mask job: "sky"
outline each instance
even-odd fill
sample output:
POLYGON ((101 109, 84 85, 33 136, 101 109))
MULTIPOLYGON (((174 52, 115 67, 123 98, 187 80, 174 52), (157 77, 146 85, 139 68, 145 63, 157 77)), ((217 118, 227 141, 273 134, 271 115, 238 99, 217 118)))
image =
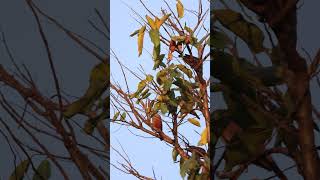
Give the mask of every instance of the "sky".
MULTIPOLYGON (((111 145, 120 150, 119 143, 125 150, 134 166, 142 174, 151 177, 153 176, 152 169, 154 169, 156 176, 160 179, 181 179, 179 172, 179 165, 173 163, 172 157, 171 155, 172 149, 170 148, 158 139, 143 138, 135 136, 129 131, 146 136, 146 134, 137 132, 130 127, 130 131, 125 127, 120 127, 114 124, 111 124, 111 145)), ((111 39, 110 47, 116 54, 122 63, 129 67, 131 70, 136 71, 140 64, 146 72, 151 74, 153 73, 152 68, 153 64, 152 59, 148 52, 152 52, 152 48, 147 34, 146 32, 145 39, 144 50, 141 56, 138 59, 137 42, 137 37, 129 37, 129 35, 137 29, 141 27, 138 22, 135 21, 133 12, 130 8, 142 15, 144 17, 146 12, 139 0, 123 1, 115 0, 111 0, 111 17, 110 15, 111 39)), ((114 58, 111 57, 111 77, 111 81, 123 84, 123 82, 121 71, 119 67, 115 62, 114 58)), ((200 136, 194 133, 194 130, 200 133, 203 128, 193 128, 189 126, 180 128, 195 145, 198 141, 200 136)), ((146 0, 145 2, 152 12, 157 12, 154 14, 159 14, 161 6, 166 9, 165 4, 161 1, 146 0)), ((111 166, 111 179, 122 179, 131 180, 136 179, 135 177, 122 173, 111 166)), ((191 1, 183 0, 182 2, 186 9, 190 9, 197 10, 198 5, 197 1, 191 1)), ((129 77, 129 86, 132 90, 136 89, 138 80, 129 77)), ((115 163, 118 161, 123 162, 115 152, 111 151, 111 163, 115 163)), ((195 24, 195 17, 191 18, 190 14, 186 12, 186 16, 182 20, 192 24, 195 24)), ((166 2, 168 2, 173 10, 176 12, 175 1, 171 0, 166 2)), ((206 65, 204 73, 207 78, 209 77, 209 64, 206 65)), ((203 1, 204 9, 208 9, 209 5, 207 1, 203 1)), ((209 20, 207 20, 204 25, 209 29, 209 20)))

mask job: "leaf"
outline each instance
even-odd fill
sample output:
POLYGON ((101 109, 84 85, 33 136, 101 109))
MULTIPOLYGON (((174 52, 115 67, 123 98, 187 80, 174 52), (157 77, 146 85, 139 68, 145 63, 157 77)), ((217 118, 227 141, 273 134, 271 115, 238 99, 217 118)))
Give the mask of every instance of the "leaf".
POLYGON ((181 42, 185 41, 186 37, 187 36, 173 36, 172 35, 171 40, 181 42))
POLYGON ((211 39, 209 43, 211 47, 219 49, 223 49, 226 48, 230 41, 230 40, 227 35, 222 32, 216 31, 215 30, 212 34, 211 39))
POLYGON ((271 139, 272 135, 272 129, 266 129, 258 128, 252 127, 254 128, 249 128, 245 131, 239 135, 239 138, 250 154, 254 155, 258 155, 259 154, 264 150, 265 146, 265 142, 270 139, 271 139))
POLYGON ((51 174, 51 169, 50 162, 47 160, 43 160, 40 164, 37 169, 37 172, 40 174, 35 173, 33 177, 33 180, 48 180, 50 178, 51 174))
POLYGON ((205 128, 201 134, 201 138, 199 142, 198 143, 199 146, 204 145, 206 145, 208 142, 207 128, 205 128))
POLYGON ((156 29, 156 25, 154 20, 147 15, 146 14, 146 19, 147 19, 149 26, 150 24, 151 29, 156 29))
POLYGON ((194 33, 192 29, 189 27, 185 25, 184 29, 191 35, 189 36, 193 36, 193 32, 194 33))
POLYGON ((97 64, 91 71, 90 76, 89 86, 84 95, 77 100, 71 104, 67 106, 66 110, 64 111, 63 115, 68 119, 79 113, 83 113, 88 109, 90 109, 92 105, 96 102, 107 89, 109 82, 110 76, 109 78, 110 70, 110 64, 102 62, 102 63, 97 64))
POLYGON ((177 0, 176 9, 177 7, 178 17, 181 18, 184 16, 184 7, 180 0, 177 0))
POLYGON ((168 108, 166 104, 165 103, 161 103, 160 105, 160 109, 162 114, 166 114, 168 112, 168 108))
POLYGON ((192 71, 185 66, 181 64, 177 65, 178 68, 190 78, 192 78, 192 71))
POLYGON ((115 121, 118 117, 120 114, 119 110, 118 112, 115 113, 112 120, 115 121))
POLYGON ((139 30, 138 37, 138 55, 139 53, 138 57, 139 56, 142 54, 143 44, 144 37, 146 26, 144 26, 139 30))
POLYGON ((9 179, 10 180, 22 180, 28 169, 30 162, 29 160, 25 160, 23 161, 16 167, 14 171, 11 175, 9 179))
POLYGON ((238 144, 234 145, 232 145, 227 148, 225 154, 225 159, 226 163, 224 169, 226 171, 228 171, 232 170, 233 167, 237 165, 245 162, 249 159, 250 155, 248 153, 244 148, 244 147, 238 144))
POLYGON ((137 91, 141 91, 145 88, 147 84, 146 80, 143 80, 138 83, 138 87, 137 91))
POLYGON ((121 115, 120 119, 121 121, 125 121, 126 115, 126 113, 124 111, 121 115))
POLYGON ((138 34, 140 29, 139 29, 135 31, 131 34, 130 33, 130 37, 132 37, 138 34))
POLYGON ((262 31, 254 24, 246 21, 241 14, 232 10, 228 9, 222 9, 218 10, 215 10, 214 13, 215 16, 219 21, 222 25, 234 33, 238 36, 244 41, 245 41, 251 50, 256 53, 259 53, 265 50, 263 46, 264 36, 262 31))
POLYGON ((200 123, 197 119, 193 118, 189 118, 188 121, 194 125, 200 127, 200 123))
POLYGON ((160 20, 156 22, 156 25, 157 29, 160 29, 161 25, 171 16, 171 14, 167 14, 163 16, 160 20))
POLYGON ((178 161, 177 160, 177 156, 179 155, 178 151, 174 148, 173 147, 172 153, 172 157, 174 162, 178 161))
POLYGON ((190 159, 185 160, 182 165, 182 167, 180 164, 180 175, 184 178, 187 174, 187 172, 191 172, 199 167, 199 164, 196 158, 197 157, 193 155, 190 159))
POLYGON ((155 29, 151 29, 149 32, 149 34, 150 38, 154 45, 154 47, 158 47, 160 44, 160 37, 159 30, 155 29))
POLYGON ((146 80, 149 82, 151 82, 153 80, 153 76, 149 74, 146 76, 146 80))

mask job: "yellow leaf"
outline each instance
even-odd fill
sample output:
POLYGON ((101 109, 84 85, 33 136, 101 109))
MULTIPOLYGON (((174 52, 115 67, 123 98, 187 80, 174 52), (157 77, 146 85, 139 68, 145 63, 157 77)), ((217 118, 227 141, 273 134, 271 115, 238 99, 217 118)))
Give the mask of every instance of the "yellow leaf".
POLYGON ((198 144, 199 145, 204 145, 208 143, 208 139, 207 128, 205 128, 201 134, 201 138, 198 144))
POLYGON ((139 57, 142 53, 143 45, 144 35, 144 31, 145 33, 146 26, 144 26, 139 30, 138 37, 138 51, 139 57))
POLYGON ((156 24, 154 20, 150 17, 147 15, 146 14, 146 18, 148 22, 148 23, 152 29, 156 29, 156 24))
POLYGON ((180 0, 178 0, 176 5, 178 14, 178 17, 181 18, 184 16, 184 7, 180 0))
POLYGON ((188 121, 194 125, 200 127, 200 123, 197 119, 193 118, 189 118, 188 121))
POLYGON ((156 23, 157 28, 160 29, 161 25, 168 19, 171 14, 167 14, 165 15, 158 21, 156 23))

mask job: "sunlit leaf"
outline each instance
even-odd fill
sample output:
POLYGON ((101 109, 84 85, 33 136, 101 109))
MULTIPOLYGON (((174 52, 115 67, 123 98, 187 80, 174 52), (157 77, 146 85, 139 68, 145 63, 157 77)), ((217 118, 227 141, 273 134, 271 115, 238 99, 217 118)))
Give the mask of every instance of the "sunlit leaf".
POLYGON ((139 30, 138 37, 138 55, 140 56, 142 53, 143 47, 143 43, 144 37, 146 26, 144 26, 139 30))
POLYGON ((181 1, 179 0, 177 0, 176 9, 177 7, 178 17, 181 18, 184 16, 184 7, 181 1))
POLYGON ((154 20, 150 17, 147 15, 146 14, 146 19, 147 19, 149 26, 150 24, 151 29, 156 29, 156 25, 154 20))
POLYGON ((131 34, 130 33, 130 37, 132 37, 138 34, 140 29, 139 29, 135 31, 131 34))
POLYGON ((198 141, 198 145, 206 145, 208 143, 208 139, 207 128, 205 128, 201 134, 201 138, 199 142, 198 141))
POLYGON ((168 14, 164 15, 158 22, 157 20, 156 26, 158 30, 164 22, 169 18, 171 14, 168 14))
POLYGON ((153 76, 149 74, 146 76, 146 80, 149 82, 151 82, 153 80, 153 76))
POLYGON ((198 120, 194 118, 189 118, 188 121, 194 125, 200 127, 200 123, 199 120, 198 120))

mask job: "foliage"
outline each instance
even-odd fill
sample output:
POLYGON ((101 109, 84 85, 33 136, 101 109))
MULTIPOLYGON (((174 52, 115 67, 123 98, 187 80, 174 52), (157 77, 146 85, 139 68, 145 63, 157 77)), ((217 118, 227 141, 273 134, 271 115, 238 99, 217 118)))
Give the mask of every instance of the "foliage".
MULTIPOLYGON (((209 56, 206 48, 209 37, 209 33, 205 28, 206 24, 204 19, 208 16, 208 9, 203 9, 201 0, 199 3, 199 8, 197 15, 196 24, 191 27, 192 20, 185 18, 187 16, 183 1, 176 1, 176 9, 174 12, 167 3, 169 12, 162 8, 162 16, 158 17, 151 13, 142 17, 146 17, 142 21, 141 27, 129 36, 133 37, 137 36, 138 54, 140 57, 144 43, 144 31, 148 32, 153 50, 152 56, 153 64, 153 74, 143 74, 144 77, 140 78, 135 91, 126 90, 122 87, 114 82, 111 83, 111 90, 112 104, 114 111, 113 122, 127 125, 142 131, 158 138, 171 145, 173 162, 180 164, 180 173, 183 178, 192 179, 209 179, 210 162, 208 145, 210 141, 209 135, 210 129, 209 96, 207 91, 209 84, 203 72, 205 61, 209 56), (198 127, 201 129, 199 139, 199 143, 194 145, 189 144, 179 129, 185 122, 191 127, 198 127), (162 131, 155 127, 151 119, 157 114, 162 117, 162 124, 166 124, 166 128, 162 131), (165 130, 169 130, 168 134, 165 130)), ((132 174, 139 178, 138 174, 130 173, 132 174)), ((122 69, 126 68, 120 63, 122 69)))
MULTIPOLYGON (((272 158, 271 154, 280 153, 295 161, 301 175, 305 177, 310 176, 303 173, 303 156, 298 148, 303 148, 302 142, 297 141, 298 137, 311 137, 306 134, 301 134, 301 121, 316 123, 311 119, 305 119, 301 120, 302 116, 297 117, 295 113, 301 110, 303 105, 294 101, 292 95, 298 84, 292 85, 292 79, 303 76, 299 74, 294 75, 296 70, 289 66, 293 61, 287 54, 294 53, 296 57, 300 57, 295 49, 286 48, 298 34, 282 34, 278 31, 280 27, 271 23, 276 13, 267 11, 262 13, 258 7, 271 7, 276 3, 266 2, 259 5, 249 1, 238 1, 241 11, 230 8, 224 1, 217 1, 223 4, 223 8, 213 8, 211 20, 213 22, 210 41, 212 62, 211 63, 211 74, 215 80, 211 87, 212 93, 222 93, 226 105, 226 109, 215 109, 211 115, 214 126, 212 130, 216 140, 212 144, 212 148, 216 146, 217 139, 222 139, 225 145, 225 149, 221 158, 225 160, 225 165, 222 171, 217 172, 220 161, 215 166, 214 170, 220 178, 238 179, 249 165, 254 164, 269 171, 273 171, 280 179, 287 179, 283 172, 272 158), (240 56, 238 52, 246 48, 236 46, 239 42, 244 43, 254 59, 240 56), (262 66, 267 63, 257 57, 262 54, 267 56, 272 66, 262 66), (262 19, 254 19, 254 13, 262 19), (284 40, 282 36, 291 38, 284 40), (250 8, 250 12, 243 7, 250 8), (275 140, 275 144, 269 143, 275 140), (277 39, 270 35, 274 34, 277 39), (269 42, 265 43, 267 38, 269 42), (279 44, 273 44, 278 41, 279 44), (294 124, 298 123, 299 127, 294 124)), ((294 31, 296 24, 287 24, 280 28, 290 28, 294 31)), ((312 138, 314 135, 312 129, 318 127, 313 125, 308 131, 312 138)), ((311 115, 312 111, 305 111, 302 113, 311 115)), ((295 9, 290 9, 291 13, 295 13, 295 9)), ((306 60, 300 59, 301 63, 306 60)), ((316 162, 318 157, 314 156, 316 162)))

